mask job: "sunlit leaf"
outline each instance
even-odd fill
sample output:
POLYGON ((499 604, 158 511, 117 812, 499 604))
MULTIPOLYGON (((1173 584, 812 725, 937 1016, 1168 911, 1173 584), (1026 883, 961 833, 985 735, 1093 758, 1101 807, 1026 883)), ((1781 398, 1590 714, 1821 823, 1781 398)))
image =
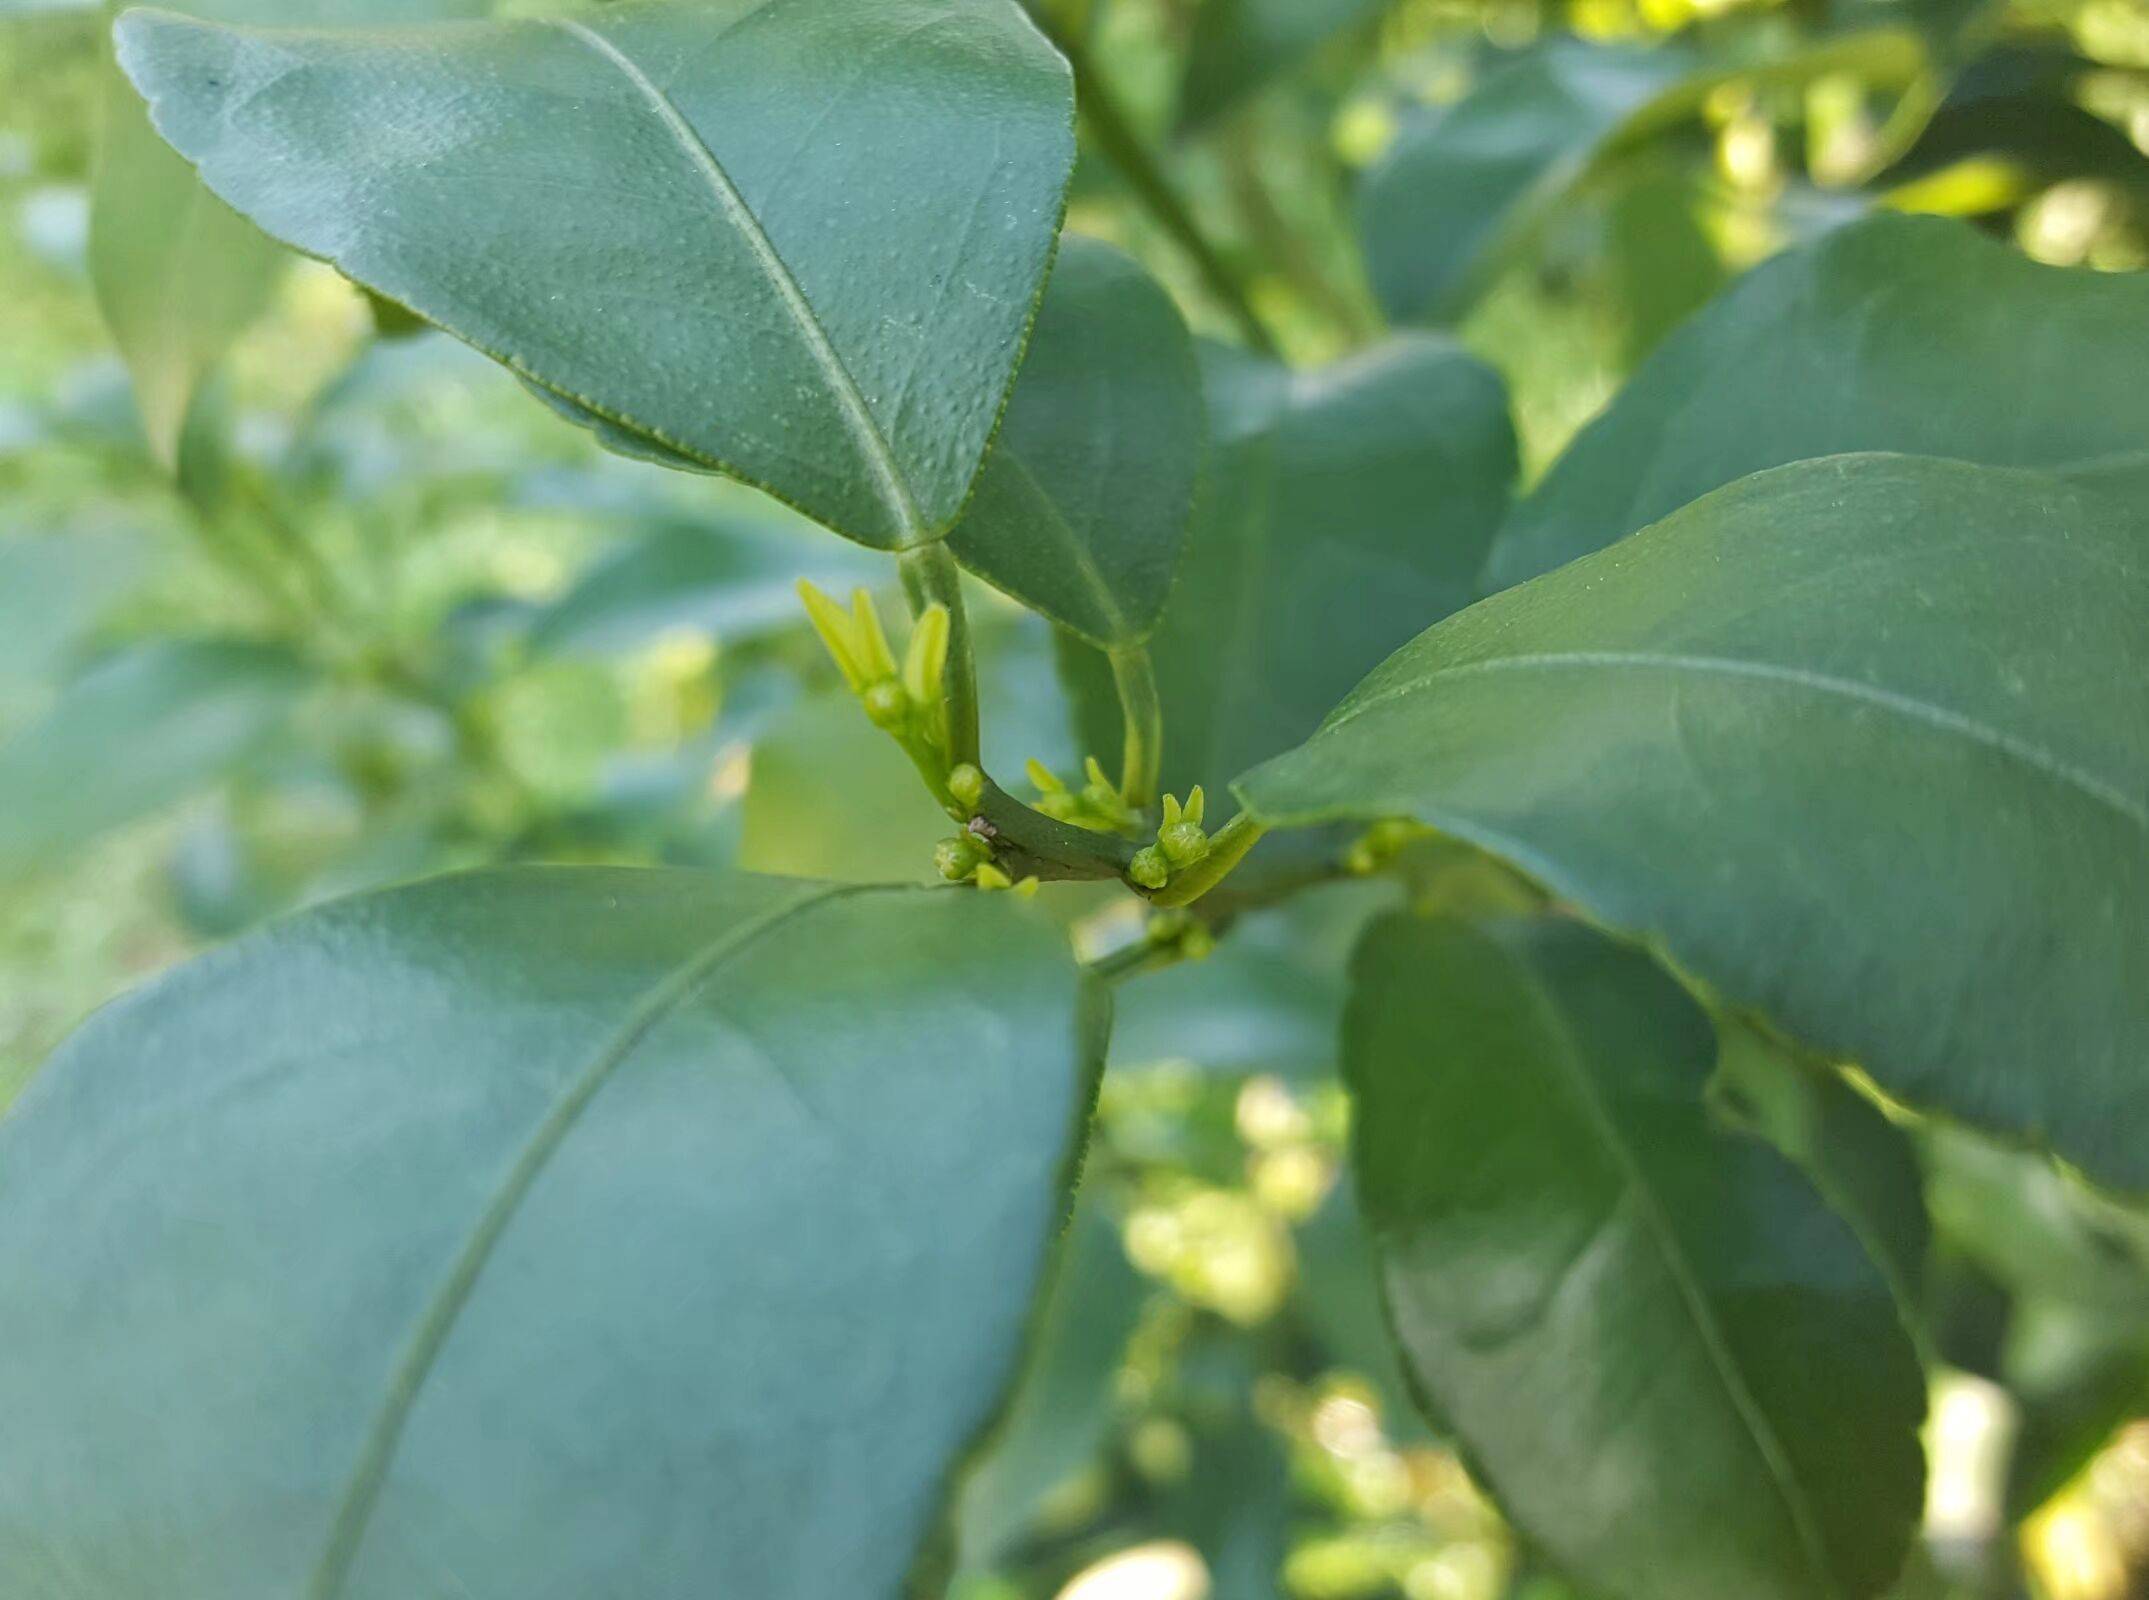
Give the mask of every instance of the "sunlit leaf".
POLYGON ((653 4, 423 32, 302 33, 220 28, 138 11, 119 24, 120 60, 150 100, 159 131, 200 168, 210 187, 263 228, 502 360, 617 447, 750 480, 863 543, 906 548, 942 535, 964 502, 1009 385, 1050 254, 1073 150, 1067 70, 1010 0, 724 0, 708 5, 653 4))

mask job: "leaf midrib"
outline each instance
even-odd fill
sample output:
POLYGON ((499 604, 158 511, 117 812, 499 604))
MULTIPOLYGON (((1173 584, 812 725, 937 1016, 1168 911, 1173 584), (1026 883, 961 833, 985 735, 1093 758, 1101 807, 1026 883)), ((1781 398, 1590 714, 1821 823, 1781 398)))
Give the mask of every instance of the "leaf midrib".
POLYGON ((879 497, 893 519, 906 547, 926 543, 931 539, 889 441, 805 293, 715 153, 664 90, 623 50, 597 30, 573 18, 550 18, 548 23, 578 41, 625 77, 708 187, 722 216, 741 237, 803 341, 872 476, 879 497))
POLYGON ((598 1093, 649 1035, 687 1003, 728 959, 789 920, 837 898, 876 891, 877 885, 843 885, 807 888, 731 928, 668 973, 638 998, 620 1027, 570 1081, 521 1148, 414 1327, 362 1443, 306 1590, 309 1600, 333 1600, 341 1594, 366 1533, 407 1422, 422 1389, 493 1253, 531 1189, 598 1093))
POLYGON ((1820 695, 1859 701, 1903 718, 1974 742, 2079 792, 2149 834, 2149 805, 2139 804, 2115 786, 2069 762, 2040 745, 1964 714, 1890 689, 1783 664, 1738 658, 1623 651, 1577 651, 1509 655, 1434 669, 1346 707, 1319 732, 1324 737, 1382 705, 1417 694, 1436 679, 1514 670, 1634 669, 1753 679, 1802 689, 1820 695))
POLYGON ((1713 1370, 1775 1489, 1799 1546, 1828 1600, 1841 1600, 1842 1590, 1829 1561, 1827 1546, 1801 1491, 1782 1443, 1739 1368, 1708 1299, 1692 1269, 1668 1214, 1583 1062, 1581 1048, 1563 1012, 1533 973, 1523 985, 1552 1046, 1548 1053, 1598 1139, 1610 1154, 1625 1190, 1635 1198, 1645 1229, 1674 1285, 1713 1370))

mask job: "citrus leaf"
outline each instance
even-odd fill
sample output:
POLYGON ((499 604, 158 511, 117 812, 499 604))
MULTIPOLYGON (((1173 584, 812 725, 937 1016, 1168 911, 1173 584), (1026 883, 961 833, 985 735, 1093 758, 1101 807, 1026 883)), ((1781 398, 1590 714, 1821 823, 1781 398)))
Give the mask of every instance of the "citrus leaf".
POLYGON ((120 1599, 270 1594, 360 1600, 440 1593, 898 1599, 917 1553, 939 1522, 951 1471, 1001 1403, 1064 1210, 1077 1122, 1086 1112, 1099 1047, 1065 941, 1031 913, 977 896, 592 867, 474 874, 332 905, 260 931, 100 1014, 47 1068, 0 1127, 0 1394, 10 1425, 0 1476, 0 1565, 25 1592, 120 1599))
POLYGON ((1001 590, 1104 649, 1137 644, 1152 630, 1172 588, 1192 510, 1206 433, 1192 341, 1170 297, 1130 257, 1103 243, 1071 236, 1063 242, 1002 427, 970 503, 947 540, 958 560, 1001 590))
POLYGON ((284 724, 298 697, 313 680, 306 666, 279 647, 228 638, 153 640, 119 649, 72 681, 36 721, 0 746, 0 878, 52 863, 109 829, 161 810, 203 788, 251 755, 284 724))
MULTIPOLYGON (((1411 333, 1330 368, 1301 374, 1216 345, 1202 349, 1211 431, 1210 461, 1179 580, 1149 646, 1161 692, 1164 730, 1163 787, 1178 794, 1196 783, 1214 784, 1304 738, 1356 679, 1424 627, 1474 598, 1477 567, 1507 506, 1517 455, 1505 390, 1495 373, 1440 336, 1411 333)), ((1092 750, 1118 748, 1118 703, 1104 659, 1072 643, 1062 655, 1084 740, 1092 750)))
POLYGON ((2149 282, 2136 275, 2069 271, 2037 264, 1959 222, 1925 217, 1880 217, 1847 227, 1757 268, 1668 338, 1600 418, 1587 427, 1500 532, 1488 569, 1492 588, 1521 582, 1636 531, 1736 478, 1799 460, 1847 452, 1882 450, 2067 471, 2087 482, 2144 460, 2149 424, 2149 282))
POLYGON ((132 12, 118 25, 119 59, 149 100, 157 126, 223 198, 266 230, 496 357, 621 447, 753 481, 845 535, 881 548, 911 547, 944 534, 965 500, 1007 391, 1051 254, 1073 150, 1068 72, 1011 0, 719 0, 719 4, 618 6, 578 17, 345 33, 218 28, 155 12, 132 12))
POLYGON ((1752 1007, 1831 1060, 1857 1061, 1895 1098, 2050 1144, 2094 1173, 2126 1186, 2149 1184, 2149 1151, 2133 1132, 2148 1115, 2149 950, 2149 525, 2117 504, 2048 476, 1919 458, 1862 455, 1805 463, 1742 479, 1641 534, 1438 624, 1368 677, 1306 745, 1242 780, 1245 803, 1273 824, 1407 814, 1505 857, 1607 924, 1646 936, 1731 1005, 1752 1007))
POLYGON ((1770 1148, 1711 1125, 1702 1092, 1716 1052, 1706 1015, 1643 956, 1569 921, 1475 925, 1395 916, 1374 927, 1356 960, 1343 1056, 1356 1103, 1353 1162, 1404 1361, 1509 1511, 1546 1551, 1601 1593, 1627 1600, 1864 1600, 1894 1579, 1921 1511, 1923 1378, 1883 1276, 1804 1179, 1770 1148))

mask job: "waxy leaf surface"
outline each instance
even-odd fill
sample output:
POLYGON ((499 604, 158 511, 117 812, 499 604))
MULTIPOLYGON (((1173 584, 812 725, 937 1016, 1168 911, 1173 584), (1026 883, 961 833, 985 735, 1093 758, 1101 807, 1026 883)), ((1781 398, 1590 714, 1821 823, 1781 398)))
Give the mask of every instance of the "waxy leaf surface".
MULTIPOLYGON (((1181 794, 1193 783, 1215 784, 1306 737, 1353 682, 1418 631, 1474 599, 1477 570, 1509 502, 1517 450, 1503 385, 1492 371, 1440 336, 1413 333, 1328 369, 1299 374, 1222 347, 1203 347, 1212 452, 1179 580, 1150 644, 1164 708, 1163 786, 1181 794)), ((1066 654, 1083 738, 1093 751, 1118 748, 1118 705, 1101 657, 1074 645, 1066 654)))
POLYGON ((1499 534, 1488 569, 1491 587, 1506 588, 1608 544, 1747 474, 1822 455, 1881 450, 2061 471, 2086 483, 2138 493, 2149 478, 2149 278, 2045 267, 1955 221, 1884 216, 1854 225, 1755 269, 1668 338, 1598 419, 1584 430, 1499 534))
POLYGON ((1073 147, 1068 73, 1012 0, 714 0, 714 4, 619 6, 572 17, 349 33, 223 29, 156 12, 132 12, 118 27, 120 61, 149 100, 156 125, 220 196, 264 229, 500 359, 617 448, 752 481, 847 536, 888 549, 942 535, 964 502, 1009 387, 1054 244, 1073 147))
POLYGON ((1648 938, 1732 1005, 1751 1006, 1830 1059, 1857 1061, 1894 1097, 2052 1145, 2093 1173, 2126 1187, 2149 1185, 2149 1071, 2149 627, 2149 518, 2047 475, 1909 457, 1857 456, 1805 463, 1741 480, 1644 532, 1435 626, 1368 677, 1306 746, 1250 774, 1238 787, 1251 809, 1277 824, 1407 814, 1503 856, 1603 922, 1648 938))
POLYGON ((1065 941, 1028 909, 948 892, 830 888, 785 880, 590 868, 491 872, 330 904, 207 956, 99 1015, 43 1072, 0 1128, 0 1405, 10 1421, 0 1472, 0 1568, 23 1594, 197 1600, 264 1595, 375 1600, 460 1592, 572 1600, 598 1595, 894 1600, 943 1511, 953 1470, 1001 1404, 1066 1206, 1072 1156, 1099 1049, 1065 941))
POLYGON ((1520 1526, 1594 1592, 1624 1600, 1865 1600, 1894 1579, 1921 1511, 1923 1378, 1883 1276, 1806 1180, 1770 1147, 1712 1124, 1703 1097, 1716 1046, 1705 1014, 1649 959, 1573 922, 1473 925, 1398 916, 1376 926, 1359 952, 1344 1033, 1345 1070, 1356 1100, 1353 1161, 1398 1341, 1411 1373, 1520 1526))
POLYGON ((1131 645, 1146 637, 1165 606, 1184 546, 1205 444, 1203 402, 1193 343, 1171 299, 1133 260, 1111 246, 1071 236, 1062 245, 1000 434, 949 546, 964 565, 1015 598, 1103 648, 1131 645))

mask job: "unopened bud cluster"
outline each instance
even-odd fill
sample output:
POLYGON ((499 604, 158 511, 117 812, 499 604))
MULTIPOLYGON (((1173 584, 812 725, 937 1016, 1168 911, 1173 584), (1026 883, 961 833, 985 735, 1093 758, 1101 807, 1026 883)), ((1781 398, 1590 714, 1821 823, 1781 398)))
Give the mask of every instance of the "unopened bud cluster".
POLYGON ((1027 763, 1026 772, 1040 794, 1034 808, 1052 819, 1094 832, 1129 832, 1139 826, 1139 817, 1126 805, 1118 786, 1112 783, 1094 755, 1085 759, 1085 782, 1077 790, 1035 759, 1027 763))
POLYGON ((1210 841, 1202 826, 1205 809, 1205 794, 1198 784, 1190 791, 1184 805, 1168 794, 1163 799, 1163 820, 1155 843, 1135 853, 1126 875, 1135 884, 1150 891, 1165 888, 1175 872, 1193 866, 1209 855, 1210 841))

